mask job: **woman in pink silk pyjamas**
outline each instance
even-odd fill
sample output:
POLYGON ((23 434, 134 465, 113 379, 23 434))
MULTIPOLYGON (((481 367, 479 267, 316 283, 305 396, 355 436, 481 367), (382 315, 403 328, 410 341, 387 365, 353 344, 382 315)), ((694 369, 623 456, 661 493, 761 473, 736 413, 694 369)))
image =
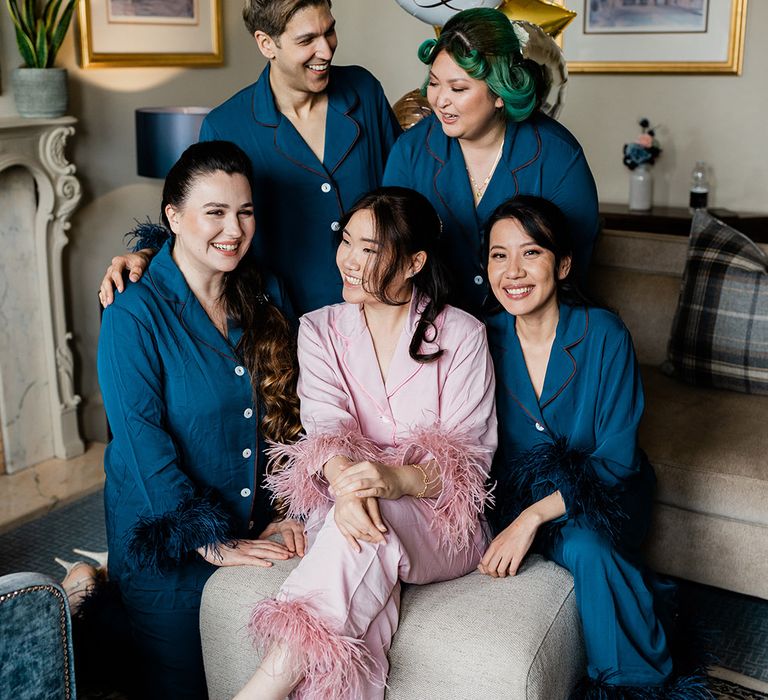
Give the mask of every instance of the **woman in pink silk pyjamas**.
POLYGON ((276 466, 269 483, 276 496, 287 501, 290 515, 307 517, 308 552, 274 598, 260 602, 252 613, 251 630, 264 653, 261 666, 237 698, 300 698, 304 700, 373 700, 383 698, 388 667, 387 652, 398 623, 400 582, 423 584, 460 577, 476 568, 488 542, 480 515, 487 498, 485 482, 496 444, 493 371, 483 325, 471 316, 444 303, 448 285, 436 253, 440 243, 441 222, 425 197, 404 188, 382 188, 365 197, 343 218, 337 261, 344 283, 344 302, 302 316, 299 334, 299 392, 305 436, 295 445, 276 445, 271 452, 276 466))

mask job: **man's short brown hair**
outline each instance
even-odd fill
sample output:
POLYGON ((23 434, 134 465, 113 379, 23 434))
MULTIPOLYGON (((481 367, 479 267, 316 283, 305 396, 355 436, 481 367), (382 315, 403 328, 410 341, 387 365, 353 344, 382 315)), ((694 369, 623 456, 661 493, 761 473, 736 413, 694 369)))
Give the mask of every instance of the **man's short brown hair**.
POLYGON ((326 5, 330 9, 332 4, 332 0, 245 0, 243 11, 243 17, 246 27, 252 36, 257 31, 261 31, 274 39, 282 35, 291 18, 300 10, 311 6, 326 5))

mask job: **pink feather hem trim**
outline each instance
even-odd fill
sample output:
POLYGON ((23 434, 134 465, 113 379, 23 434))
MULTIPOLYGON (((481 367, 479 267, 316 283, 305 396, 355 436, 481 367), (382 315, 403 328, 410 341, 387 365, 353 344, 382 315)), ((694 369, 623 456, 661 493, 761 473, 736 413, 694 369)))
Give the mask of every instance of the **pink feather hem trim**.
POLYGON ((297 676, 303 679, 295 689, 295 696, 308 700, 359 700, 364 694, 364 686, 372 684, 382 687, 386 686, 385 671, 372 656, 361 640, 340 635, 329 629, 325 622, 312 611, 305 600, 283 601, 266 599, 255 606, 250 619, 249 629, 255 644, 262 654, 262 658, 276 644, 284 644, 288 666, 296 669, 297 676))
POLYGON ((327 484, 322 474, 322 468, 331 457, 339 455, 345 456, 356 462, 378 459, 379 451, 375 444, 356 430, 347 430, 338 433, 306 435, 294 444, 271 443, 267 450, 270 466, 275 470, 265 478, 265 484, 273 492, 273 500, 282 499, 288 503, 287 516, 293 518, 303 518, 313 511, 328 505, 330 499, 327 493, 327 484))
POLYGON ((479 516, 487 505, 493 502, 492 494, 486 489, 486 482, 492 451, 480 444, 469 433, 443 429, 439 426, 417 428, 396 451, 397 462, 401 464, 412 462, 415 454, 422 455, 427 452, 427 459, 431 457, 438 467, 442 483, 442 490, 436 499, 430 499, 434 512, 431 528, 437 533, 440 544, 453 552, 462 551, 468 547, 476 528, 479 527, 479 516))

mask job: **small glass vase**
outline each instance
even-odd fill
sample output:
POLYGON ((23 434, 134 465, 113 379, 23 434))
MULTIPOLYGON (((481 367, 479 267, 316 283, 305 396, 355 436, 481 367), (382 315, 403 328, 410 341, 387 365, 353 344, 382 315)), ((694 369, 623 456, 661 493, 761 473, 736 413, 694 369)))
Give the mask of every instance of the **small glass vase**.
POLYGON ((628 209, 634 211, 649 211, 652 207, 653 177, 651 167, 647 164, 641 164, 631 171, 629 177, 629 194, 628 209))

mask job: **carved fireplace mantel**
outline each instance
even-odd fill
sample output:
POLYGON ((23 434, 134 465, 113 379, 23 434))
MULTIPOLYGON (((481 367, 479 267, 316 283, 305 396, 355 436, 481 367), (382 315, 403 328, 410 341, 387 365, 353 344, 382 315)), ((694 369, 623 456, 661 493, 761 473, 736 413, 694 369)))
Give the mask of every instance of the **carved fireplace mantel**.
MULTIPOLYGON (((85 451, 78 427, 76 412, 80 397, 75 394, 73 380, 73 358, 69 343, 71 336, 66 327, 61 253, 68 241, 69 219, 81 199, 81 187, 75 176, 75 166, 68 162, 65 152, 66 141, 74 132, 75 118, 65 117, 57 119, 0 118, 0 296, 0 418, 6 471, 14 472, 50 457, 70 458, 85 451)), ((4 458, 0 454, 0 473, 4 458)))

